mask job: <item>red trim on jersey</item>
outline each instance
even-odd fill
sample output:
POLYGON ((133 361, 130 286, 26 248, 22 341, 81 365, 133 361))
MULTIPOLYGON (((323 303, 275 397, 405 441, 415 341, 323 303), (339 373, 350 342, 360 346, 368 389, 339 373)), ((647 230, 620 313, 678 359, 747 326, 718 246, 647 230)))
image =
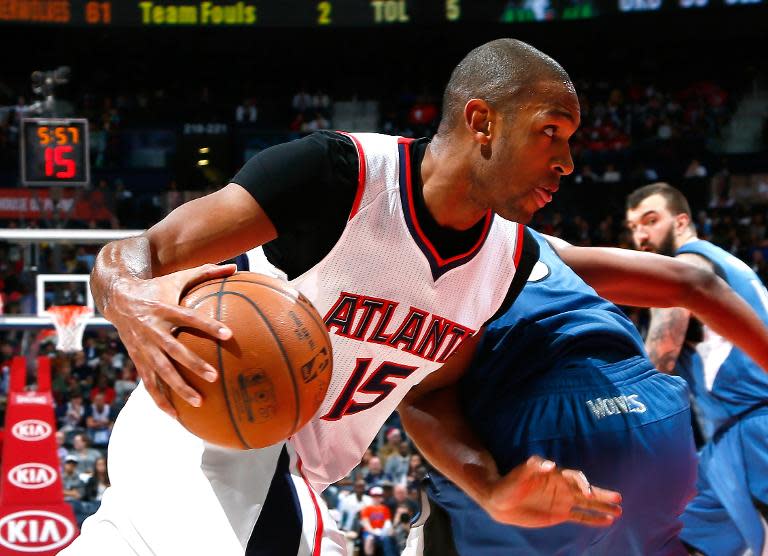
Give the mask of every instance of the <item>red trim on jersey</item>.
POLYGON ((411 168, 410 151, 408 146, 415 139, 399 138, 398 143, 407 145, 404 151, 405 155, 406 173, 406 186, 409 206, 404 208, 410 212, 411 220, 415 229, 421 240, 430 252, 439 266, 443 266, 470 256, 474 254, 483 244, 487 236, 492 220, 492 211, 487 211, 483 230, 477 242, 466 252, 444 260, 439 254, 434 246, 424 233, 419 223, 415 212, 411 168))
POLYGON ((521 256, 524 236, 524 229, 523 225, 518 223, 517 226, 517 237, 514 258, 514 262, 515 270, 517 270, 521 256))
POLYGON ((315 509, 316 521, 316 526, 314 546, 312 556, 320 556, 321 552, 321 545, 324 528, 322 514, 314 491, 302 470, 302 462, 297 453, 297 469, 308 489, 315 509))
POLYGON ((351 220, 356 214, 359 209, 365 187, 366 179, 366 164, 364 152, 361 144, 357 138, 348 132, 338 131, 340 133, 350 138, 353 142, 356 148, 358 155, 359 168, 358 169, 358 185, 356 194, 348 220, 351 220))

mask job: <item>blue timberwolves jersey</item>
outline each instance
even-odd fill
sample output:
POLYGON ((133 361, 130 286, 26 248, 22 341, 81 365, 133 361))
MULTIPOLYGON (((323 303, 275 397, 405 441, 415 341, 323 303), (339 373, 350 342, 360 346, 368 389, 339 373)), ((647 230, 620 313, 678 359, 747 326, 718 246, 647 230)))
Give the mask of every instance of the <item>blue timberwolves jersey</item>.
MULTIPOLYGON (((564 263, 542 235, 531 231, 540 246, 540 257, 519 297, 508 311, 488 326, 479 350, 479 359, 469 373, 484 377, 482 383, 490 382, 489 375, 501 373, 507 380, 510 374, 507 370, 514 367, 516 378, 522 379, 531 374, 561 366, 569 360, 599 357, 602 353, 621 354, 628 356, 645 354, 643 342, 634 325, 619 308, 602 298, 564 263)), ((467 382, 473 382, 473 377, 467 376, 467 382)))
POLYGON ((582 366, 588 360, 613 362, 646 354, 643 341, 633 324, 618 307, 603 299, 564 263, 542 235, 531 231, 540 247, 540 257, 520 295, 510 309, 488 325, 473 364, 461 380, 460 393, 466 416, 485 445, 500 450, 494 453, 498 462, 507 450, 497 445, 505 427, 504 418, 489 423, 487 414, 505 415, 504 401, 516 395, 522 382, 531 376, 557 369, 582 366), (497 408, 491 408, 496 403, 501 405, 497 408))
MULTIPOLYGON (((710 429, 707 433, 712 433, 728 419, 768 399, 768 374, 740 350, 705 326, 702 341, 695 346, 685 345, 678 360, 676 371, 687 380, 694 394, 697 406, 710 429)), ((702 256, 713 264, 716 272, 740 296, 754 309, 764 323, 768 324, 768 292, 758 277, 744 262, 722 249, 702 239, 685 244, 676 253, 692 253, 702 256)))
POLYGON ((425 556, 456 554, 463 556, 523 556, 640 554, 658 556, 685 553, 682 545, 675 540, 681 525, 678 519, 691 495, 696 467, 688 408, 688 392, 683 379, 656 372, 646 355, 642 339, 633 324, 616 306, 600 297, 561 260, 541 234, 531 233, 540 246, 540 258, 515 303, 487 327, 472 365, 462 378, 458 390, 467 423, 493 457, 502 475, 534 454, 550 458, 563 467, 581 469, 597 484, 623 493, 624 516, 606 531, 568 523, 543 529, 516 528, 497 523, 455 485, 437 472, 431 473, 426 492, 432 509, 435 505, 449 515, 451 528, 448 534, 430 527, 430 516, 424 522, 425 556), (451 538, 456 550, 452 552, 436 548, 427 550, 431 538, 451 538), (655 478, 652 485, 636 479, 649 473, 655 478))

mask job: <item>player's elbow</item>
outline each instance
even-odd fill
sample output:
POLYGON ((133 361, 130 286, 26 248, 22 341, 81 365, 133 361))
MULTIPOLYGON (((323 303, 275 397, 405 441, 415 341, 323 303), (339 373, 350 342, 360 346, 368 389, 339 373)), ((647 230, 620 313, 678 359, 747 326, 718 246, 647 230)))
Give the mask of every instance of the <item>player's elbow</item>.
POLYGON ((684 272, 683 280, 687 286, 687 301, 692 305, 696 305, 697 302, 706 300, 716 293, 721 285, 724 283, 712 270, 692 265, 686 265, 687 267, 684 272))

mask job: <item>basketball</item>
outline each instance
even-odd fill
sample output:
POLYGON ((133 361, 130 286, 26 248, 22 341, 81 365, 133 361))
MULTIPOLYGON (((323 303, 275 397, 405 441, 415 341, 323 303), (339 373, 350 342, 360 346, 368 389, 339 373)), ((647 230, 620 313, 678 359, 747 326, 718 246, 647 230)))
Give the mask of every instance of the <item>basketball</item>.
POLYGON ((179 341, 218 370, 219 377, 211 384, 177 363, 179 371, 188 383, 202 395, 203 402, 199 409, 190 405, 168 389, 180 422, 192 433, 214 444, 235 449, 249 449, 266 447, 290 437, 312 418, 322 403, 331 379, 333 361, 330 340, 322 319, 308 300, 285 281, 255 273, 241 272, 226 278, 212 280, 195 286, 181 299, 181 305, 201 311, 227 325, 234 333, 227 342, 212 338, 199 331, 182 328, 177 331, 179 341))

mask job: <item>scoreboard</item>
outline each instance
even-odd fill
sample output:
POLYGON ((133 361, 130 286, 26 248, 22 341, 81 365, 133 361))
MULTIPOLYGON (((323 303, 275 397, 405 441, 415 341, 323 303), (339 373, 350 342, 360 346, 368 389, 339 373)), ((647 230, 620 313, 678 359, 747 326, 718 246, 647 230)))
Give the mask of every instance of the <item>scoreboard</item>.
POLYGON ((84 119, 27 118, 22 120, 20 138, 21 143, 20 154, 22 184, 35 186, 68 185, 87 185, 90 177, 88 131, 88 121, 84 119))
POLYGON ((0 0, 0 24, 44 24, 58 26, 106 27, 110 26, 139 27, 315 27, 338 26, 405 26, 414 24, 505 23, 589 18, 612 13, 702 9, 743 5, 768 4, 768 0, 209 0, 0 0))

